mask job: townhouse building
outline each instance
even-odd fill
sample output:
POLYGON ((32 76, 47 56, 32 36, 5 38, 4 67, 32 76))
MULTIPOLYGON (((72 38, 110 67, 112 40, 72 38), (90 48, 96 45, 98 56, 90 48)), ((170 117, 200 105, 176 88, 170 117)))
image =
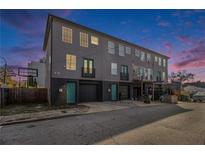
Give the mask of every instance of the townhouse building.
POLYGON ((43 48, 46 53, 46 86, 48 90, 48 99, 51 104, 57 105, 66 103, 71 104, 80 102, 101 101, 115 101, 121 99, 131 99, 133 98, 140 99, 151 90, 154 99, 154 89, 167 82, 168 70, 168 57, 154 51, 101 32, 59 17, 53 15, 49 15, 47 21, 46 29, 43 48))

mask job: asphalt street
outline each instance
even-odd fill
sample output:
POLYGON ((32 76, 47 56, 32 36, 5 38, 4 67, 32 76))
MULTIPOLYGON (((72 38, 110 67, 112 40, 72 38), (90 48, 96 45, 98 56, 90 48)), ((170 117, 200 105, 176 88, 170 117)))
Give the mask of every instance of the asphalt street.
POLYGON ((57 119, 26 123, 3 126, 0 127, 0 144, 33 144, 37 145, 46 144, 205 144, 205 104, 195 103, 197 104, 189 103, 184 103, 179 105, 169 104, 157 106, 135 107, 113 111, 90 114, 86 115, 67 117, 57 119))

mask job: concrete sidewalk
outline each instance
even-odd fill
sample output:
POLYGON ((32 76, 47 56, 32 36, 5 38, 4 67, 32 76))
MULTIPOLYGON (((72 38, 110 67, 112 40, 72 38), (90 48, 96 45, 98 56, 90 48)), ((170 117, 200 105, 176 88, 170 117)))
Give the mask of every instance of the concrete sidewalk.
POLYGON ((129 108, 134 107, 140 107, 158 105, 163 105, 162 103, 154 102, 153 102, 150 104, 144 104, 143 102, 133 101, 125 101, 121 102, 117 101, 119 102, 97 102, 85 103, 81 103, 81 105, 86 106, 82 108, 80 107, 71 108, 59 109, 37 112, 20 114, 11 115, 5 116, 1 116, 0 119, 0 126, 2 125, 6 125, 20 123, 35 121, 52 119, 70 116, 74 116, 86 114, 102 112, 111 111, 129 108))

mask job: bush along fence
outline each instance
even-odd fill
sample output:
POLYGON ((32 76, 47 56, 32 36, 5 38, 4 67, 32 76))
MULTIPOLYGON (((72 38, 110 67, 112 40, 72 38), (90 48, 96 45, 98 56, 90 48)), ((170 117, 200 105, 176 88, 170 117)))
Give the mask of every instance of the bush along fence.
POLYGON ((45 88, 0 88, 0 101, 1 107, 4 107, 5 105, 14 104, 31 103, 47 103, 47 89, 45 88))

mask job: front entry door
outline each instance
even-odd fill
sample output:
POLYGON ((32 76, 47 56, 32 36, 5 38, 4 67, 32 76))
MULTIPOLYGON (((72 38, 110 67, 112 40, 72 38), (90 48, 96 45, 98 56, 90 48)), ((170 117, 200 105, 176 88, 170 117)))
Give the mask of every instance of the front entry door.
POLYGON ((67 83, 67 103, 70 104, 77 102, 76 101, 76 84, 74 82, 71 82, 67 83))
POLYGON ((116 101, 117 99, 117 85, 116 84, 112 84, 111 90, 112 100, 112 101, 116 101))

